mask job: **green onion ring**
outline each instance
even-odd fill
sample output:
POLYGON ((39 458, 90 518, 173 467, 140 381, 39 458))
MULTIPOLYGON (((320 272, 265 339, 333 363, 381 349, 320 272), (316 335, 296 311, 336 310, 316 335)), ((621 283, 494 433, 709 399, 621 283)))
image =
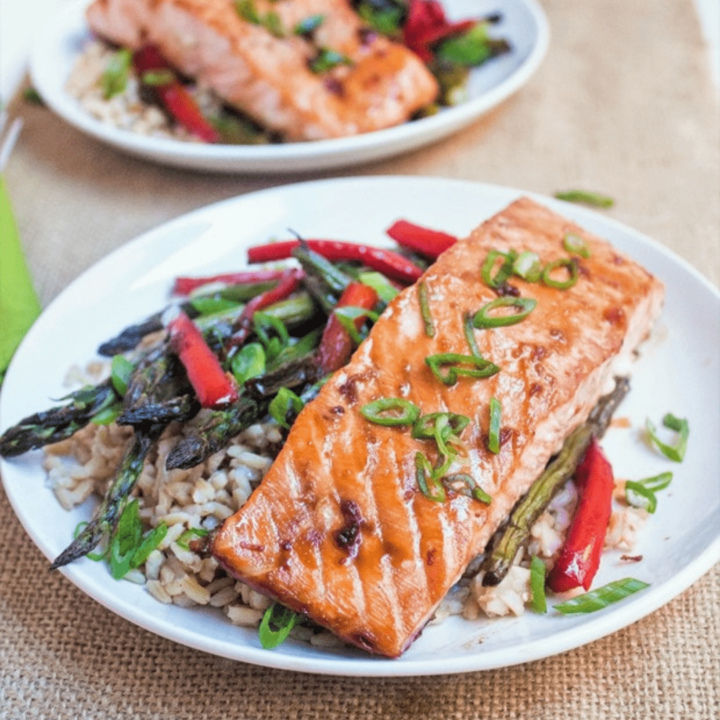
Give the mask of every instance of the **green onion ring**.
POLYGON ((464 415, 453 413, 429 413, 419 417, 415 422, 413 426, 412 435, 413 439, 431 439, 435 437, 434 432, 437 416, 444 415, 447 417, 446 434, 443 439, 447 442, 452 434, 460 434, 470 422, 470 418, 464 415))
POLYGON ((450 489, 457 489, 452 486, 458 483, 463 483, 466 487, 456 491, 458 491, 486 505, 490 505, 492 501, 492 497, 479 487, 472 476, 467 473, 457 473, 443 478, 443 484, 450 489))
POLYGON ((644 508, 649 514, 654 514, 657 507, 657 498, 654 492, 637 482, 631 481, 625 482, 625 496, 628 503, 635 507, 644 508))
POLYGON ((488 449, 494 454, 500 453, 500 432, 502 407, 500 402, 496 397, 491 397, 489 405, 490 413, 488 444, 488 449))
POLYGON ((430 338, 434 337, 435 333, 434 324, 429 305, 428 292, 426 283, 422 280, 418 285, 418 295, 422 319, 424 324, 425 334, 430 338))
POLYGON ((523 251, 515 260, 513 266, 513 272, 520 277, 528 282, 536 282, 540 279, 542 272, 542 265, 538 254, 531 251, 523 251))
POLYGON ((582 257, 588 259, 591 255, 590 250, 585 239, 576 233, 569 232, 565 234, 563 241, 563 247, 568 253, 580 255, 582 257))
POLYGON ((482 355, 477 344, 474 332, 473 317, 472 313, 466 313, 463 320, 463 326, 464 334, 472 355, 473 355, 481 359, 482 355))
POLYGON ((419 487, 424 496, 429 499, 436 502, 445 502, 446 498, 445 489, 438 479, 434 477, 434 472, 430 462, 421 452, 417 452, 415 456, 416 479, 419 487), (433 488, 431 491, 430 484, 433 488))
POLYGON ((517 252, 511 249, 506 253, 496 250, 491 250, 483 263, 481 270, 481 274, 483 281, 487 286, 495 289, 504 285, 512 273, 515 260, 517 256, 517 252), (492 273, 496 262, 499 257, 505 258, 502 265, 493 277, 492 273))
POLYGON ((617 602, 634 593, 649 587, 649 584, 634 578, 625 578, 613 582, 554 606, 555 609, 564 614, 579 613, 590 613, 603 609, 613 603, 617 602))
POLYGON ((689 434, 689 424, 687 420, 676 417, 668 412, 663 419, 663 426, 678 433, 679 437, 675 445, 669 445, 661 441, 657 434, 655 425, 648 419, 646 421, 646 428, 651 440, 667 458, 676 462, 682 462, 686 453, 689 434))
POLYGON ((491 362, 480 357, 453 353, 444 353, 425 357, 425 362, 438 380, 447 385, 452 385, 456 383, 459 376, 466 376, 476 378, 485 378, 493 375, 500 371, 499 367, 491 362), (475 368, 457 367, 460 365, 474 365, 475 368), (445 366, 449 366, 445 372, 441 369, 445 366))
POLYGON ((282 643, 287 637, 299 618, 297 614, 276 602, 265 611, 258 630, 258 635, 261 644, 264 649, 273 649, 282 643))
POLYGON ((490 328, 513 325, 522 321, 533 311, 537 304, 537 300, 532 298, 514 297, 500 297, 488 303, 475 313, 473 320, 473 324, 475 328, 490 328), (520 311, 510 315, 490 316, 491 311, 503 307, 512 307, 516 308, 520 311))
POLYGON ((545 285, 549 287, 562 290, 566 290, 572 287, 577 283, 579 275, 577 264, 572 258, 561 258, 547 264, 542 272, 542 280, 545 285), (570 276, 565 280, 561 281, 553 279, 551 275, 553 271, 561 267, 567 267, 570 276))
POLYGON ((421 413, 420 408, 409 401, 399 398, 391 398, 385 397, 371 402, 364 405, 360 410, 361 415, 366 419, 376 424, 390 427, 414 424, 421 413))

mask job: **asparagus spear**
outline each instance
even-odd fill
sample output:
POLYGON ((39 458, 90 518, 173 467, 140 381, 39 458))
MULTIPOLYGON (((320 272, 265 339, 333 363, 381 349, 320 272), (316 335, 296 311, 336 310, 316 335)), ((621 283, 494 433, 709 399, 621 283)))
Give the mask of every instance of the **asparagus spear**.
POLYGON ((248 396, 243 396, 230 407, 222 410, 201 410, 188 426, 190 433, 176 444, 168 455, 165 467, 169 470, 177 468, 187 469, 195 466, 211 455, 225 447, 230 439, 266 415, 270 399, 254 399, 248 396))
POLYGON ((95 386, 85 386, 62 399, 71 401, 65 405, 59 406, 28 416, 6 431, 0 438, 0 455, 7 457, 16 456, 33 449, 66 439, 87 424, 93 416, 109 407, 120 398, 109 379, 95 386))
POLYGON ((116 477, 110 486, 93 519, 78 535, 73 541, 53 562, 50 569, 54 570, 75 560, 93 550, 104 536, 111 536, 127 503, 129 495, 138 479, 146 456, 153 443, 159 438, 166 426, 164 423, 155 423, 135 432, 134 441, 121 463, 116 477))
POLYGON ((601 438, 607 428, 614 412, 629 390, 629 382, 627 378, 617 378, 615 390, 602 398, 591 413, 586 423, 571 433, 566 440, 561 451, 547 466, 545 470, 535 482, 525 497, 516 505, 505 528, 499 532, 491 543, 492 549, 486 558, 481 569, 485 571, 483 586, 494 586, 499 584, 507 573, 520 547, 529 539, 531 527, 549 504, 554 496, 574 473, 592 437, 601 438))
POLYGON ((163 329, 162 317, 164 310, 151 316, 139 324, 129 326, 115 337, 101 344, 97 351, 99 355, 109 357, 134 349, 145 336, 151 333, 159 331, 163 329))

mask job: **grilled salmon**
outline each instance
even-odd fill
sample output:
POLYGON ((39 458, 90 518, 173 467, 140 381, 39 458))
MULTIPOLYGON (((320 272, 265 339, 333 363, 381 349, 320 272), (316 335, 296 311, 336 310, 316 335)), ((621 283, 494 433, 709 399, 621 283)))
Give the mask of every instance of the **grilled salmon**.
POLYGON ((146 43, 155 44, 174 67, 215 91, 222 99, 289 140, 315 140, 348 136, 398 125, 435 99, 438 89, 435 79, 415 53, 368 29, 345 0, 247 0, 237 3, 232 0, 97 0, 87 9, 87 20, 93 32, 114 43, 135 49, 146 43), (322 16, 322 23, 308 35, 296 34, 293 30, 305 19, 322 16), (323 70, 314 64, 332 50, 338 63, 323 70))
POLYGON ((277 459, 247 504, 223 525, 213 542, 213 554, 231 574, 367 651, 397 658, 421 631, 443 597, 489 540, 570 433, 584 421, 601 396, 611 389, 615 374, 626 373, 631 353, 647 334, 663 303, 663 286, 651 274, 616 249, 530 199, 521 198, 446 251, 422 276, 435 335, 426 334, 417 285, 405 289, 387 308, 345 368, 336 372, 314 401, 301 411, 277 459), (582 236, 592 254, 578 261, 579 281, 567 290, 513 278, 511 283, 522 297, 535 298, 538 304, 524 320, 512 325, 472 331, 481 354, 501 370, 486 378, 459 376, 454 384, 441 383, 424 360, 440 353, 470 354, 463 318, 498 297, 481 279, 480 268, 491 250, 535 251, 545 263, 568 256, 562 241, 569 232, 582 236), (359 410, 378 398, 404 398, 426 413, 453 412, 471 418, 461 437, 466 452, 465 471, 493 499, 488 505, 463 493, 448 492, 444 503, 429 499, 418 487, 415 457, 419 451, 434 462, 438 451, 433 441, 413 438, 408 427, 385 427, 366 420, 359 410), (499 453, 488 451, 489 402, 494 397, 502 403, 499 453))

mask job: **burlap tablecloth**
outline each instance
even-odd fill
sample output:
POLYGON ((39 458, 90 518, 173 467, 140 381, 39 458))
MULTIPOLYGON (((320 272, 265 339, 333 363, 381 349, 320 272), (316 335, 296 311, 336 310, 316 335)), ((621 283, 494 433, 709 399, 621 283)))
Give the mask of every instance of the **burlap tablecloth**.
MULTIPOLYGON (((667 606, 627 629, 585 647, 544 661, 490 672, 416 679, 356 679, 313 676, 270 670, 208 656, 146 633, 99 606, 58 574, 47 574, 47 563, 23 531, 0 490, 0 718, 320 718, 324 720, 384 718, 720 718, 720 568, 716 568, 667 606)), ((557 189, 580 187, 601 190, 618 199, 610 215, 660 240, 716 282, 720 281, 720 145, 716 89, 712 87, 697 20, 691 2, 644 0, 589 0, 583 3, 543 0, 552 28, 551 49, 540 71, 520 93, 458 136, 403 157, 335 174, 418 174, 479 180, 551 194, 557 189)), ((27 125, 6 173, 31 270, 44 306, 85 269, 114 248, 162 222, 210 202, 300 178, 209 175, 165 168, 130 158, 81 135, 44 109, 16 104, 27 125)))

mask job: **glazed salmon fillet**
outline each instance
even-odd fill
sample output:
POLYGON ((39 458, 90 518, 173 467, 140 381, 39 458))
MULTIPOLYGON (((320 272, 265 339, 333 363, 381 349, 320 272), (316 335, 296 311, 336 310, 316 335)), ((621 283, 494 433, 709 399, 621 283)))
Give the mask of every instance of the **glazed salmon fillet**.
POLYGON ((233 0, 96 0, 87 10, 87 22, 96 34, 114 43, 135 49, 146 43, 154 43, 173 66, 213 90, 228 103, 289 140, 315 140, 354 135, 401 124, 436 98, 438 87, 433 76, 414 53, 367 28, 345 0, 247 0, 245 15, 253 11, 260 22, 244 20, 233 0), (323 47, 348 57, 348 62, 318 73, 308 66, 323 47), (318 14, 324 17, 310 39, 293 33, 297 24, 318 14), (269 14, 277 16, 280 30, 275 34, 264 20, 269 14))
POLYGON ((280 454, 246 505, 225 522, 213 542, 214 557, 234 576, 369 652, 397 658, 421 631, 447 593, 571 433, 584 421, 601 396, 611 391, 616 374, 626 375, 635 348, 648 334, 663 302, 663 286, 652 275, 615 248, 533 201, 522 197, 446 251, 423 275, 435 331, 432 338, 425 333, 417 285, 407 288, 389 305, 345 368, 337 371, 299 415, 280 454), (522 296, 537 299, 537 307, 522 321, 510 326, 473 330, 481 355, 500 367, 499 373, 487 378, 460 377, 452 386, 439 381, 425 363, 425 357, 440 353, 470 354, 462 319, 498 296, 481 281, 481 267, 490 250, 534 250, 545 263, 568 255, 561 244, 568 231, 585 238, 592 257, 580 260, 578 283, 567 291, 512 278, 522 296), (492 499, 489 505, 461 493, 448 492, 446 502, 432 501, 419 490, 414 459, 419 451, 434 462, 438 453, 434 441, 413 439, 408 427, 383 427, 364 418, 359 409, 378 398, 404 398, 426 412, 449 412, 467 415, 471 422, 460 435, 467 451, 465 470, 492 499), (494 397, 502 402, 501 446, 498 455, 487 450, 490 399, 494 397))

